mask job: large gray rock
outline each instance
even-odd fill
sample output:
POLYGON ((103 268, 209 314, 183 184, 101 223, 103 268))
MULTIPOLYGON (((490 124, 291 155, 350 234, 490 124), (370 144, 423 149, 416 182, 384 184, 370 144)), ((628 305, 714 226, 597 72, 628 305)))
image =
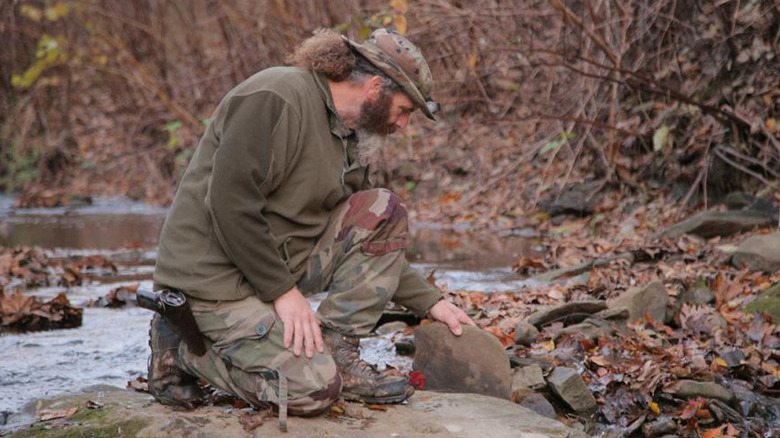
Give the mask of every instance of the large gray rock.
POLYGON ((556 367, 547 378, 547 382, 551 390, 576 412, 582 414, 588 414, 593 412, 599 408, 595 399, 577 371, 573 369, 564 367, 556 367))
POLYGON ((777 217, 774 218, 762 212, 750 210, 744 210, 742 211, 728 211, 724 212, 712 211, 706 211, 681 222, 661 233, 661 236, 675 239, 685 234, 691 234, 705 238, 710 238, 718 236, 728 236, 737 232, 748 231, 757 228, 763 228, 771 226, 777 222, 777 217))
POLYGON ((445 324, 439 322, 419 327, 415 331, 415 354, 412 369, 422 372, 426 381, 425 389, 453 392, 482 394, 507 399, 511 396, 511 384, 512 378, 509 359, 504 348, 495 336, 478 328, 463 325, 463 334, 459 337, 452 334, 445 324))
POLYGON ((756 271, 775 272, 780 270, 780 232, 767 235, 758 235, 752 236, 741 243, 732 257, 733 264, 739 267, 745 266, 751 270, 756 271))
POLYGON ((612 300, 608 302, 610 308, 626 307, 629 311, 629 321, 633 321, 637 319, 643 319, 645 314, 649 314, 658 322, 667 322, 667 305, 669 297, 661 281, 654 281, 642 287, 636 287, 631 289, 612 300))
POLYGON ((473 394, 449 394, 419 391, 410 398, 408 404, 388 406, 387 411, 372 411, 353 404, 347 405, 344 414, 309 418, 289 417, 289 433, 280 433, 276 418, 266 418, 258 428, 247 434, 239 423, 239 417, 247 410, 227 409, 223 406, 201 407, 192 411, 181 411, 155 403, 148 394, 105 386, 82 393, 43 401, 41 409, 64 410, 75 406, 79 410, 69 419, 67 429, 56 420, 24 427, 23 422, 34 420, 35 403, 30 404, 24 413, 11 417, 11 424, 1 434, 8 432, 10 428, 22 428, 8 437, 46 436, 51 437, 101 437, 105 436, 146 437, 240 437, 263 436, 299 438, 323 437, 324 438, 398 437, 453 436, 471 438, 586 438, 585 434, 569 428, 559 422, 542 416, 509 401, 473 394), (103 406, 96 409, 87 409, 88 400, 103 406))

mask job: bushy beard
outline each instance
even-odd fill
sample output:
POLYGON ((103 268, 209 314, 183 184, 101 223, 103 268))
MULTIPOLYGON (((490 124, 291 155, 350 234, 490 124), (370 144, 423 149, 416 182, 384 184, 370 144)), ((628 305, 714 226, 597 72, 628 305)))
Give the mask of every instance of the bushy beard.
POLYGON ((374 100, 366 100, 362 103, 358 119, 356 130, 358 141, 358 160, 361 166, 366 166, 374 162, 378 152, 384 143, 387 136, 395 131, 395 126, 388 123, 392 102, 392 94, 384 91, 374 100))

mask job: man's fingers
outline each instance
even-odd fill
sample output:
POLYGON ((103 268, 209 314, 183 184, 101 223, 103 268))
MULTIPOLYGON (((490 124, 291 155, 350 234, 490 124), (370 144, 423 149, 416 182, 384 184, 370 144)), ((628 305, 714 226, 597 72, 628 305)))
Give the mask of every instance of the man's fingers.
POLYGON ((321 329, 320 327, 320 323, 316 316, 312 315, 312 324, 314 338, 314 342, 318 352, 323 353, 324 351, 324 343, 322 337, 321 329))
POLYGON ((450 330, 454 335, 459 336, 462 334, 462 330, 461 325, 457 317, 453 314, 449 314, 446 318, 445 322, 448 326, 450 330))
POLYGON ((310 320, 303 321, 304 341, 304 345, 306 356, 309 358, 313 357, 314 349, 313 333, 310 320))
POLYGON ((290 348, 291 341, 293 336, 294 326, 292 322, 284 322, 283 320, 284 330, 284 342, 285 348, 290 348))
POLYGON ((458 320, 462 323, 473 326, 476 326, 476 323, 464 312, 460 310, 459 311, 458 320))
POLYGON ((296 319, 294 326, 294 333, 293 352, 296 356, 300 356, 302 351, 303 337, 304 333, 303 332, 303 328, 300 320, 296 319))

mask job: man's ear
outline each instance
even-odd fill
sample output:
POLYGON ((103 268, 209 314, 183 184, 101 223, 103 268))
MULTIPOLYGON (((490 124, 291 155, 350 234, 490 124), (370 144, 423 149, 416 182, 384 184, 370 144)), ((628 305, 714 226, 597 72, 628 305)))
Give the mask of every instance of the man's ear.
POLYGON ((366 81, 365 87, 366 85, 367 94, 376 97, 381 93, 384 85, 384 81, 380 76, 374 75, 366 81))

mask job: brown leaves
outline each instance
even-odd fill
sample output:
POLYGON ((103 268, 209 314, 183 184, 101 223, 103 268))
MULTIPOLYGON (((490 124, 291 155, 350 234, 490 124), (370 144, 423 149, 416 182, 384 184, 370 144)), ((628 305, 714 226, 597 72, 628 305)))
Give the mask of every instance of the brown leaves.
POLYGON ((143 392, 148 393, 149 391, 148 385, 148 381, 146 378, 139 376, 134 380, 128 381, 126 385, 127 389, 132 389, 139 392, 143 392))
POLYGON ((35 413, 40 421, 46 421, 55 419, 71 417, 78 411, 78 407, 71 407, 73 408, 58 410, 51 410, 47 409, 37 410, 35 413))
POLYGON ((136 299, 136 295, 139 285, 126 286, 122 286, 115 288, 108 292, 105 296, 89 302, 87 306, 91 307, 120 308, 129 305, 135 305, 136 299))
POLYGON ((42 303, 34 297, 24 295, 18 291, 10 296, 0 296, 0 328, 21 332, 80 327, 82 320, 82 309, 72 307, 65 294, 61 293, 49 301, 42 303))

